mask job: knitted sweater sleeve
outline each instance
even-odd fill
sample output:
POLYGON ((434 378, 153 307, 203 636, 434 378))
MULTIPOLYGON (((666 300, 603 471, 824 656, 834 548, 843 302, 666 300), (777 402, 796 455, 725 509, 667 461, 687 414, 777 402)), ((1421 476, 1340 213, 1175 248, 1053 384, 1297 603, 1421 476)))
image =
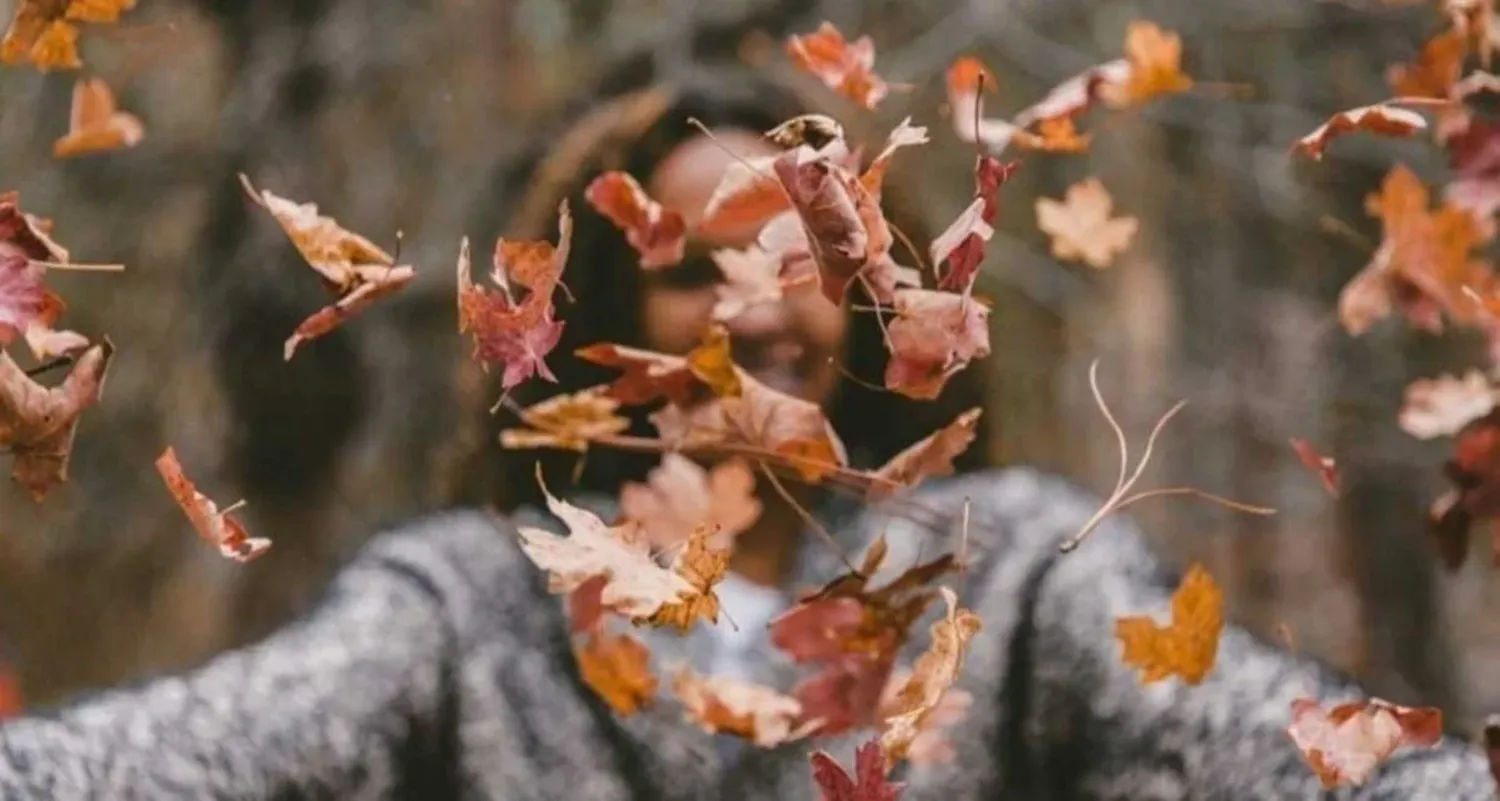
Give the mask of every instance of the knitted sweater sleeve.
MULTIPOLYGON (((547 734, 535 734, 545 713, 558 737, 573 737, 553 752, 584 766, 599 760, 579 749, 608 750, 570 732, 594 727, 590 709, 556 668, 531 683, 532 692, 552 692, 556 699, 545 711, 517 709, 510 686, 532 680, 536 665, 556 665, 567 658, 544 632, 561 630, 553 604, 536 603, 545 593, 521 563, 513 531, 476 512, 441 515, 378 537, 344 568, 315 610, 260 643, 219 656, 196 670, 86 697, 50 713, 22 717, 0 726, 0 797, 7 799, 351 799, 452 798, 476 790, 483 797, 538 798, 557 791, 525 756, 529 746, 547 748, 547 734), (477 761, 462 744, 484 746, 477 761)), ((593 797, 618 798, 618 788, 605 788, 593 797)))
POLYGON ((1326 794, 1286 733, 1293 698, 1306 695, 1326 703, 1368 697, 1357 685, 1314 661, 1276 648, 1231 625, 1223 631, 1214 669, 1202 684, 1189 687, 1176 678, 1146 686, 1121 661, 1113 624, 1120 616, 1148 614, 1164 622, 1177 578, 1163 573, 1132 525, 1122 517, 1109 520, 1072 554, 1057 549, 1098 507, 1098 501, 1061 480, 1023 469, 963 476, 925 493, 924 506, 951 514, 967 499, 971 502, 971 547, 977 563, 968 579, 967 601, 985 618, 985 629, 971 647, 964 674, 978 696, 965 730, 954 735, 962 768, 949 777, 949 797, 992 797, 1122 799, 1359 799, 1363 801, 1434 798, 1456 801, 1488 801, 1496 796, 1486 761, 1477 747, 1448 736, 1435 748, 1399 750, 1365 786, 1326 794))

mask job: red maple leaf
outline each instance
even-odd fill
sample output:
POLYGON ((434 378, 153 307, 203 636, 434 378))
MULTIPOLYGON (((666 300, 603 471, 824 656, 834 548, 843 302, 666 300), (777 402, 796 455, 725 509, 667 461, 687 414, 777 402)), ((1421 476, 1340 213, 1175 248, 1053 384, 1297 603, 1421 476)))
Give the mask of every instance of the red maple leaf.
MULTIPOLYGON (((956 291, 966 291, 971 285, 985 254, 985 243, 989 237, 976 231, 971 231, 946 254, 949 269, 938 282, 938 288, 956 291)), ((976 190, 975 197, 983 203, 979 218, 988 226, 992 226, 1000 210, 998 193, 1000 188, 1020 166, 1020 161, 1002 162, 992 156, 981 154, 976 161, 975 172, 976 190)), ((940 236, 932 245, 935 252, 937 247, 940 236)), ((934 251, 934 266, 940 261, 934 251)))
POLYGON ((824 751, 813 752, 810 757, 814 780, 821 791, 823 801, 898 801, 905 788, 904 783, 891 782, 886 779, 887 767, 878 741, 870 741, 858 747, 855 756, 855 774, 851 777, 838 762, 824 751))

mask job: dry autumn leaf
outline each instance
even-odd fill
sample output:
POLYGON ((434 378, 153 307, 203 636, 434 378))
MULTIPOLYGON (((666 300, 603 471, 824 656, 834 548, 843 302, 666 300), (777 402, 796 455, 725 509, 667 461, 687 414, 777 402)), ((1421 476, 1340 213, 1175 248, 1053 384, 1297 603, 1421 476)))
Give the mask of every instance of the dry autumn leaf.
POLYGON ((1317 475, 1325 491, 1331 496, 1337 496, 1339 492, 1339 476, 1335 460, 1320 453, 1309 443, 1297 438, 1290 438, 1290 445, 1301 463, 1307 469, 1317 475))
POLYGON ((578 350, 575 355, 584 360, 622 370, 623 374, 611 383, 607 391, 611 397, 626 405, 643 405, 664 398, 674 404, 683 406, 693 404, 711 395, 711 391, 690 369, 684 357, 607 343, 597 343, 578 350))
POLYGON ((1035 204, 1039 228, 1052 237, 1052 253, 1057 259, 1082 260, 1095 269, 1103 269, 1109 266, 1117 255, 1129 246, 1138 229, 1138 220, 1128 216, 1112 218, 1112 198, 1097 177, 1070 186, 1062 202, 1047 198, 1038 198, 1035 204))
POLYGON ((604 387, 591 387, 575 393, 561 394, 521 410, 520 415, 527 427, 502 430, 499 441, 506 449, 557 448, 585 452, 592 440, 621 433, 629 427, 631 421, 618 414, 620 403, 606 394, 604 387))
POLYGON ((754 493, 754 475, 746 460, 736 458, 717 463, 707 470, 683 455, 669 452, 663 455, 661 463, 648 474, 646 483, 626 482, 621 491, 620 502, 622 515, 637 522, 651 546, 659 548, 672 547, 685 542, 698 527, 706 527, 714 532, 708 540, 714 548, 728 548, 734 537, 750 528, 761 515, 762 505, 754 493))
POLYGON ((695 594, 694 586, 681 575, 658 565, 633 523, 615 527, 606 526, 596 515, 554 497, 543 487, 549 510, 562 521, 569 533, 566 537, 535 527, 519 527, 521 547, 530 559, 549 574, 549 589, 555 593, 574 591, 591 579, 606 575, 609 579, 601 589, 600 602, 604 608, 638 621, 649 618, 665 605, 695 594))
POLYGON ((240 174, 241 183, 252 200, 267 210, 283 229, 304 259, 319 274, 327 288, 337 296, 337 300, 306 318, 285 342, 283 358, 289 362, 302 342, 326 335, 379 300, 396 293, 415 277, 411 266, 396 266, 391 256, 367 239, 342 228, 331 218, 319 215, 315 203, 297 204, 265 190, 257 190, 246 175, 240 174))
POLYGON ((863 108, 873 110, 889 93, 889 85, 874 72, 875 50, 873 40, 867 36, 848 42, 839 30, 829 22, 823 22, 814 33, 790 36, 786 43, 786 53, 800 69, 816 77, 827 86, 863 108))
POLYGON ((265 553, 273 544, 268 539, 252 537, 241 523, 232 516, 232 510, 240 504, 221 511, 212 500, 197 490, 194 484, 185 474, 173 448, 169 446, 156 460, 156 467, 172 497, 188 518, 194 529, 204 540, 218 548, 223 557, 242 563, 252 561, 265 553))
POLYGON ((79 79, 74 86, 68 133, 54 142, 53 155, 57 158, 67 158, 133 147, 143 139, 146 130, 139 118, 132 114, 118 110, 115 97, 106 83, 98 78, 79 79))
POLYGON ((927 720, 939 706, 943 698, 956 682, 969 641, 981 630, 981 619, 969 610, 958 608, 956 595, 944 586, 939 590, 947 607, 946 618, 933 623, 931 630, 931 642, 926 653, 919 657, 907 682, 895 691, 892 703, 882 711, 880 746, 887 760, 893 762, 906 758, 913 743, 927 726, 927 720))
POLYGON ((887 388, 914 399, 927 400, 937 398, 950 378, 967 367, 972 360, 990 355, 988 316, 991 310, 969 293, 903 288, 894 292, 893 305, 896 316, 887 326, 888 344, 891 354, 884 375, 884 383, 887 388))
POLYGON ((1462 377, 1445 375, 1435 378, 1414 380, 1405 388, 1405 399, 1398 418, 1401 429, 1419 439, 1429 439, 1456 434, 1468 424, 1489 414, 1496 406, 1497 390, 1480 370, 1472 370, 1462 377))
POLYGON ((459 332, 472 333, 474 344, 473 357, 487 369, 490 364, 502 365, 502 387, 507 391, 535 374, 553 383, 557 380, 544 361, 560 340, 565 323, 554 319, 553 293, 558 286, 569 255, 572 231, 572 218, 565 200, 559 207, 559 244, 555 247, 544 241, 509 242, 503 239, 496 241, 491 278, 496 285, 496 290, 477 284, 472 280, 468 240, 462 240, 457 268, 459 332), (528 291, 525 299, 518 302, 512 290, 512 283, 528 291))
MULTIPOLYGON (((960 292, 970 291, 985 256, 985 244, 989 238, 977 227, 965 238, 955 243, 951 241, 965 227, 961 217, 933 242, 930 252, 934 269, 945 259, 950 268, 939 277, 938 289, 960 292)), ((1020 161, 1002 162, 990 155, 980 154, 975 161, 975 199, 983 202, 980 220, 992 229, 999 213, 999 190, 1020 166, 1020 161)))
POLYGON ((1069 116, 1043 118, 1036 123, 1036 133, 1018 132, 1014 140, 1015 144, 1022 149, 1050 153, 1081 153, 1087 151, 1092 137, 1088 134, 1083 134, 1078 131, 1073 118, 1069 116))
MULTIPOLYGON (((952 762, 956 755, 944 731, 964 720, 973 705, 974 697, 968 691, 957 688, 950 688, 937 705, 923 721, 916 737, 912 740, 905 759, 912 765, 932 765, 952 762)), ((890 709, 896 702, 896 693, 912 679, 911 670, 893 671, 879 708, 890 709)))
POLYGON ((781 300, 787 286, 780 277, 784 262, 782 255, 769 252, 755 244, 742 250, 722 249, 713 251, 711 256, 720 270, 722 281, 715 286, 717 300, 711 314, 713 321, 722 323, 730 321, 752 308, 781 300))
POLYGON ((888 768, 878 741, 872 741, 860 745, 855 752, 855 773, 852 777, 825 751, 815 751, 809 756, 814 780, 821 793, 821 801, 899 801, 905 784, 887 781, 888 768))
POLYGON ((1382 763, 1400 746, 1433 747, 1439 742, 1442 731, 1442 712, 1435 707, 1407 708, 1376 698, 1336 705, 1325 712, 1315 699, 1299 698, 1292 702, 1292 723, 1285 729, 1325 789, 1366 784, 1382 763))
POLYGON ((891 492, 895 486, 913 487, 926 478, 950 475, 954 472, 953 460, 967 449, 976 437, 978 422, 983 409, 976 407, 963 412, 945 427, 900 452, 874 473, 877 481, 872 484, 870 494, 872 498, 879 498, 891 492))
POLYGON ((1202 565, 1194 563, 1171 598, 1171 623, 1165 627, 1158 625, 1150 616, 1131 616, 1117 619, 1114 632, 1123 646, 1122 661, 1128 666, 1142 669, 1141 682, 1147 685, 1176 674, 1190 685, 1200 684, 1214 666, 1222 627, 1222 592, 1202 565))
POLYGON ((640 256, 640 267, 644 270, 658 270, 678 264, 682 260, 686 243, 687 229, 683 216, 676 211, 667 209, 649 197, 639 183, 629 174, 621 171, 608 171, 595 178, 586 189, 585 198, 590 205, 624 232, 628 242, 640 256))
POLYGON ((717 396, 723 398, 738 398, 744 390, 731 356, 729 332, 725 326, 716 323, 710 325, 704 333, 701 343, 685 356, 688 369, 717 396))
POLYGON ((1105 83, 1099 90, 1101 97, 1112 107, 1121 108, 1139 104, 1163 95, 1185 92, 1192 88, 1193 82, 1181 69, 1182 46, 1180 37, 1147 21, 1132 21, 1127 27, 1124 49, 1129 69, 1128 77, 1122 82, 1105 83))
MULTIPOLYGON (((86 337, 73 331, 59 329, 55 326, 67 307, 61 297, 54 292, 43 290, 40 310, 24 329, 25 341, 38 361, 43 362, 73 354, 86 349, 90 343, 86 337)), ((5 324, 0 321, 0 343, 6 342, 5 324)), ((0 274, 5 268, 0 264, 0 274)), ((0 295, 5 291, 0 288, 0 295)))
POLYGON ((574 652, 582 680, 616 712, 623 716, 630 716, 652 703, 658 688, 657 678, 650 670, 648 649, 637 639, 627 632, 615 635, 592 635, 582 645, 574 644, 574 652))
POLYGON ((1298 140, 1293 149, 1315 160, 1321 160, 1325 149, 1331 140, 1348 133, 1366 131, 1375 134, 1394 137, 1409 137, 1427 128, 1426 119, 1417 112, 1383 103, 1338 112, 1312 132, 1298 140))
POLYGON ((715 532, 711 525, 700 525, 689 535, 685 546, 674 560, 672 570, 687 581, 691 588, 691 593, 682 594, 675 600, 664 604, 644 621, 658 627, 671 626, 684 633, 700 618, 717 624, 721 603, 712 588, 724 579, 728 569, 730 550, 726 548, 716 548, 709 543, 715 532))
MULTIPOLYGON (((1442 469, 1453 487, 1434 502, 1430 510, 1432 540, 1445 567, 1451 571, 1462 567, 1468 555, 1470 530, 1475 519, 1489 519, 1500 515, 1500 410, 1492 410, 1489 414, 1464 426, 1454 438, 1452 455, 1442 469)), ((1496 566, 1500 566, 1500 527, 1491 524, 1492 552, 1496 566)))
POLYGON ((1416 62, 1391 66, 1387 72, 1387 80, 1395 95, 1405 97, 1448 98, 1452 87, 1459 81, 1467 48, 1467 43, 1463 34, 1455 31, 1448 31, 1437 35, 1425 43, 1416 62))
POLYGON ((1386 176, 1379 191, 1366 198, 1367 211, 1382 220, 1383 240, 1370 262, 1340 293, 1339 316, 1345 330, 1356 336, 1365 332, 1374 322, 1399 308, 1411 324, 1426 331, 1441 332, 1445 315, 1463 323, 1475 320, 1476 309, 1464 289, 1487 284, 1488 268, 1469 253, 1490 238, 1468 211, 1445 204, 1435 211, 1428 211, 1429 193, 1418 177, 1403 165, 1396 165, 1386 176))
POLYGON ((673 688, 684 707, 685 717, 710 733, 728 734, 744 738, 763 748, 771 748, 806 736, 807 732, 796 727, 802 714, 801 704, 795 699, 767 687, 724 676, 702 676, 684 667, 674 677, 673 688))
POLYGON ((137 0, 19 0, 14 16, 0 44, 0 63, 12 65, 28 61, 41 70, 81 68, 82 64, 77 54, 78 23, 115 23, 123 12, 133 8, 137 0))
POLYGON ((927 144, 929 140, 926 127, 911 125, 911 118, 907 117, 890 132, 885 148, 872 160, 870 165, 860 177, 861 183, 877 202, 881 196, 885 176, 896 152, 905 147, 927 144))
POLYGON ((67 481, 69 460, 81 415, 97 403, 102 393, 108 368, 114 352, 114 346, 106 340, 84 352, 60 387, 46 388, 34 381, 4 352, 0 350, 0 445, 13 454, 12 479, 39 503, 51 489, 67 481))

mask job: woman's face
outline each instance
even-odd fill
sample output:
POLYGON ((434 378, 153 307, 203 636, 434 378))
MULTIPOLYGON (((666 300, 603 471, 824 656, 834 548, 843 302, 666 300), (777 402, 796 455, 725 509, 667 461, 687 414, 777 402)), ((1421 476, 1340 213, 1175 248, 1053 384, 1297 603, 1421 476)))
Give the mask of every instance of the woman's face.
MULTIPOLYGON (((828 403, 837 385, 847 325, 845 314, 814 288, 792 289, 782 300, 752 307, 725 324, 730 331, 734 361, 758 380, 779 391, 820 404, 828 403)), ((688 239, 687 256, 680 266, 645 275, 643 306, 645 347, 666 353, 685 353, 698 344, 711 319, 721 275, 709 253, 718 248, 743 248, 753 242, 758 230, 753 227, 708 239, 688 239)), ((682 143, 666 157, 647 181, 647 192, 660 203, 683 214, 690 227, 699 218, 725 169, 738 158, 750 158, 776 153, 775 148, 757 133, 740 129, 718 129, 713 139, 700 135, 682 143)))

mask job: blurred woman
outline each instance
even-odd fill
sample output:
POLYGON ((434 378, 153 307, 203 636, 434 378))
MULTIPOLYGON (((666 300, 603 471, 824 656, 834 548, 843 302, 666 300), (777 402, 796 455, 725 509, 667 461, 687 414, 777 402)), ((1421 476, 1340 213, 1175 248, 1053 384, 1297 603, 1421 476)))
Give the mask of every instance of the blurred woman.
MULTIPOLYGON (((563 607, 517 544, 517 524, 558 528, 540 509, 534 451, 500 451, 494 432, 511 422, 481 413, 495 395, 475 385, 471 457, 456 470, 456 508, 381 534, 343 570, 316 609, 258 644, 220 656, 198 670, 104 693, 0 727, 0 790, 6 798, 371 798, 617 801, 656 799, 814 799, 805 741, 762 750, 701 730, 667 699, 626 718, 617 715, 580 679, 563 607)), ((1145 687, 1119 657, 1115 619, 1164 609, 1175 579, 1161 571, 1128 521, 1109 520, 1076 552, 1063 556, 1058 548, 1099 506, 1062 480, 1022 468, 992 469, 983 429, 951 478, 926 482, 906 497, 913 516, 860 506, 848 498, 808 491, 791 500, 758 483, 759 520, 736 538, 731 576, 717 589, 732 624, 700 625, 685 639, 649 634, 656 658, 785 688, 789 669, 769 643, 765 623, 791 605, 797 592, 841 573, 841 558, 813 535, 802 511, 809 508, 849 555, 884 533, 896 568, 960 547, 961 520, 968 519, 968 562, 959 600, 982 617, 957 685, 973 698, 966 715, 946 731, 951 760, 902 768, 906 799, 1314 799, 1324 792, 1285 732, 1294 698, 1354 699, 1359 688, 1308 659, 1285 654, 1230 626, 1223 633, 1214 670, 1199 687, 1167 682, 1145 687)), ((566 279, 575 303, 558 303, 568 327, 550 362, 559 382, 532 381, 516 398, 522 403, 608 381, 615 373, 572 357, 574 348, 603 341, 680 354, 697 344, 710 319, 721 275, 708 253, 752 241, 754 229, 690 243, 682 265, 647 276, 618 230, 586 205, 581 191, 604 169, 629 171, 658 201, 694 220, 730 161, 776 152, 759 134, 811 106, 760 74, 731 71, 615 95, 595 104, 529 169, 507 238, 551 239, 558 202, 569 197, 577 220, 566 279), (689 118, 715 131, 707 140, 689 118)), ((874 467, 983 400, 980 365, 959 374, 936 402, 913 402, 850 377, 881 376, 886 352, 874 318, 805 290, 753 309, 729 323, 736 361, 767 386, 823 406, 857 466, 874 467)), ((1354 798, 1489 799, 1494 793, 1483 756, 1461 740, 1443 739, 1435 748, 1397 753, 1354 798)), ((595 448, 574 485, 571 454, 543 455, 541 465, 553 488, 610 520, 624 482, 643 480, 655 459, 595 448)), ((853 745, 870 735, 857 731, 815 741, 848 765, 853 745)), ((908 660, 928 644, 919 624, 904 654, 908 660)), ((908 234, 920 229, 894 207, 890 214, 908 234)))

